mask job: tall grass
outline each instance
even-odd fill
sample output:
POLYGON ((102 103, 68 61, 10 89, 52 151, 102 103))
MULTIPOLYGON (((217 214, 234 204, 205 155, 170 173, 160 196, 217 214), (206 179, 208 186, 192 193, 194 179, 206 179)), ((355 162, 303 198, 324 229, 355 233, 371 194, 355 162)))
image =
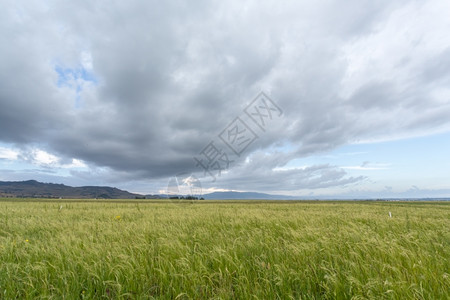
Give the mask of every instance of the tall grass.
POLYGON ((0 202, 0 299, 81 299, 99 298, 122 299, 253 299, 362 299, 371 298, 394 299, 448 299, 450 283, 450 202, 422 203, 364 202, 300 202, 286 203, 211 202, 175 205, 171 203, 25 202, 0 202))

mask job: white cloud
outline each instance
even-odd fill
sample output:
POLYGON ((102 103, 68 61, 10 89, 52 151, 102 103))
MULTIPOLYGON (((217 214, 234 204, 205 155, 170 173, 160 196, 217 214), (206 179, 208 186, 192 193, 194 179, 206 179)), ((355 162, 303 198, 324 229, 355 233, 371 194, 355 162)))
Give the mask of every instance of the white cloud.
POLYGON ((29 161, 33 164, 44 167, 48 167, 68 169, 83 168, 87 168, 86 163, 79 159, 74 159, 68 160, 71 162, 66 163, 64 160, 57 156, 40 149, 33 149, 28 157, 29 161))
POLYGON ((19 152, 9 148, 1 147, 0 148, 0 159, 13 160, 17 160, 19 155, 19 152))
POLYGON ((44 150, 37 148, 33 148, 24 150, 16 149, 8 147, 0 147, 0 159, 10 160, 17 164, 25 162, 35 166, 59 169, 57 168, 69 169, 73 169, 88 168, 87 164, 82 160, 73 158, 74 159, 63 159, 54 154, 48 152, 44 150))
POLYGON ((59 162, 60 159, 56 156, 45 151, 39 149, 35 149, 31 151, 31 155, 30 157, 32 162, 38 165, 47 166, 56 166, 59 162))
POLYGON ((353 170, 361 170, 365 171, 378 170, 386 170, 390 168, 387 166, 382 165, 380 166, 345 166, 341 167, 344 169, 353 170))
POLYGON ((61 164, 60 167, 69 169, 76 168, 88 168, 88 166, 84 161, 77 159, 72 159, 72 162, 69 164, 61 164))
POLYGON ((343 169, 354 170, 372 171, 379 170, 386 170, 390 168, 391 164, 387 163, 373 163, 366 161, 361 164, 362 165, 354 166, 344 166, 342 167, 343 169))
POLYGON ((93 64, 92 57, 91 53, 87 51, 83 51, 81 54, 81 64, 85 70, 92 71, 93 67, 93 64))

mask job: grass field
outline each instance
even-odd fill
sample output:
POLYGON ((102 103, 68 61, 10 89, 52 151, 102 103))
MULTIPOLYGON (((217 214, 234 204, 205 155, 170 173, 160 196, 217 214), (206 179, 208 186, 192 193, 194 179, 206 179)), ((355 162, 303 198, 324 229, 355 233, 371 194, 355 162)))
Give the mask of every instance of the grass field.
POLYGON ((156 201, 142 202, 113 201, 107 202, 54 200, 35 202, 0 199, 0 299, 21 299, 48 298, 82 299, 101 298, 124 299, 350 299, 380 298, 385 299, 449 299, 450 275, 450 202, 294 202, 208 201, 185 204, 156 201))

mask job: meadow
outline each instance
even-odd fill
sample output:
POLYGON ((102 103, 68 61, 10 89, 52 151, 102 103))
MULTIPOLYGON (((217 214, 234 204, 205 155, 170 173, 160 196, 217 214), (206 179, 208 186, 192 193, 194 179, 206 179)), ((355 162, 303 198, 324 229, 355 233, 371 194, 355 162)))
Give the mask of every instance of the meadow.
POLYGON ((1 199, 0 204, 0 299, 282 299, 450 299, 450 202, 316 201, 200 201, 193 203, 173 203, 168 200, 154 201, 75 201, 51 200, 27 201, 16 199, 1 199))

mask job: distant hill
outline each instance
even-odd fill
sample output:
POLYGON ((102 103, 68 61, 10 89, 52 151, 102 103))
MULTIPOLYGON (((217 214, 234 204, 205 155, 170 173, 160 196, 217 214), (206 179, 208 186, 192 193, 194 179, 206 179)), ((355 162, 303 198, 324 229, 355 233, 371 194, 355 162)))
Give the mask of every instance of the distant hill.
POLYGON ((374 201, 378 200, 385 201, 450 201, 450 198, 440 197, 442 198, 381 198, 377 199, 359 198, 341 197, 319 196, 298 196, 276 195, 254 192, 242 192, 228 191, 226 192, 215 192, 203 195, 204 199, 213 200, 215 199, 220 200, 239 200, 237 199, 247 200, 251 199, 258 200, 359 200, 374 201))
MULTIPOLYGON (((145 198, 150 199, 163 198, 167 198, 167 195, 143 195, 137 194, 111 187, 99 186, 93 186, 73 187, 62 184, 46 183, 39 182, 35 180, 8 182, 0 181, 0 197, 49 198, 73 198, 90 199, 94 198, 115 199, 126 199, 145 198)), ((290 200, 299 198, 282 195, 272 195, 263 193, 249 192, 241 192, 229 191, 227 192, 215 192, 203 195, 204 199, 250 199, 273 200, 290 200)))
MULTIPOLYGON (((0 197, 37 198, 59 198, 82 199, 91 199, 95 198, 106 199, 167 199, 167 195, 144 195, 131 193, 127 191, 112 187, 102 186, 93 186, 73 187, 62 184, 42 183, 35 180, 11 182, 0 181, 0 197)), ((245 192, 227 191, 225 192, 217 192, 201 195, 204 199, 211 200, 239 200, 237 199, 247 200, 251 199, 258 200, 324 200, 328 199, 343 200, 373 200, 396 201, 415 201, 419 200, 434 201, 438 200, 443 201, 450 201, 450 198, 396 198, 366 199, 334 198, 324 196, 320 197, 315 197, 276 195, 254 192, 245 192)))
POLYGON ((130 193, 126 191, 111 187, 94 186, 72 187, 61 184, 43 183, 33 180, 27 180, 29 181, 11 182, 6 182, 0 181, 0 197, 25 197, 48 198, 94 198, 117 199, 133 199, 142 195, 130 193))
POLYGON ((248 199, 269 200, 292 200, 299 199, 299 197, 295 197, 283 195, 273 195, 264 193, 252 192, 242 192, 228 191, 226 192, 215 192, 207 194, 206 193, 203 197, 206 199, 228 199, 232 200, 237 199, 248 199))

